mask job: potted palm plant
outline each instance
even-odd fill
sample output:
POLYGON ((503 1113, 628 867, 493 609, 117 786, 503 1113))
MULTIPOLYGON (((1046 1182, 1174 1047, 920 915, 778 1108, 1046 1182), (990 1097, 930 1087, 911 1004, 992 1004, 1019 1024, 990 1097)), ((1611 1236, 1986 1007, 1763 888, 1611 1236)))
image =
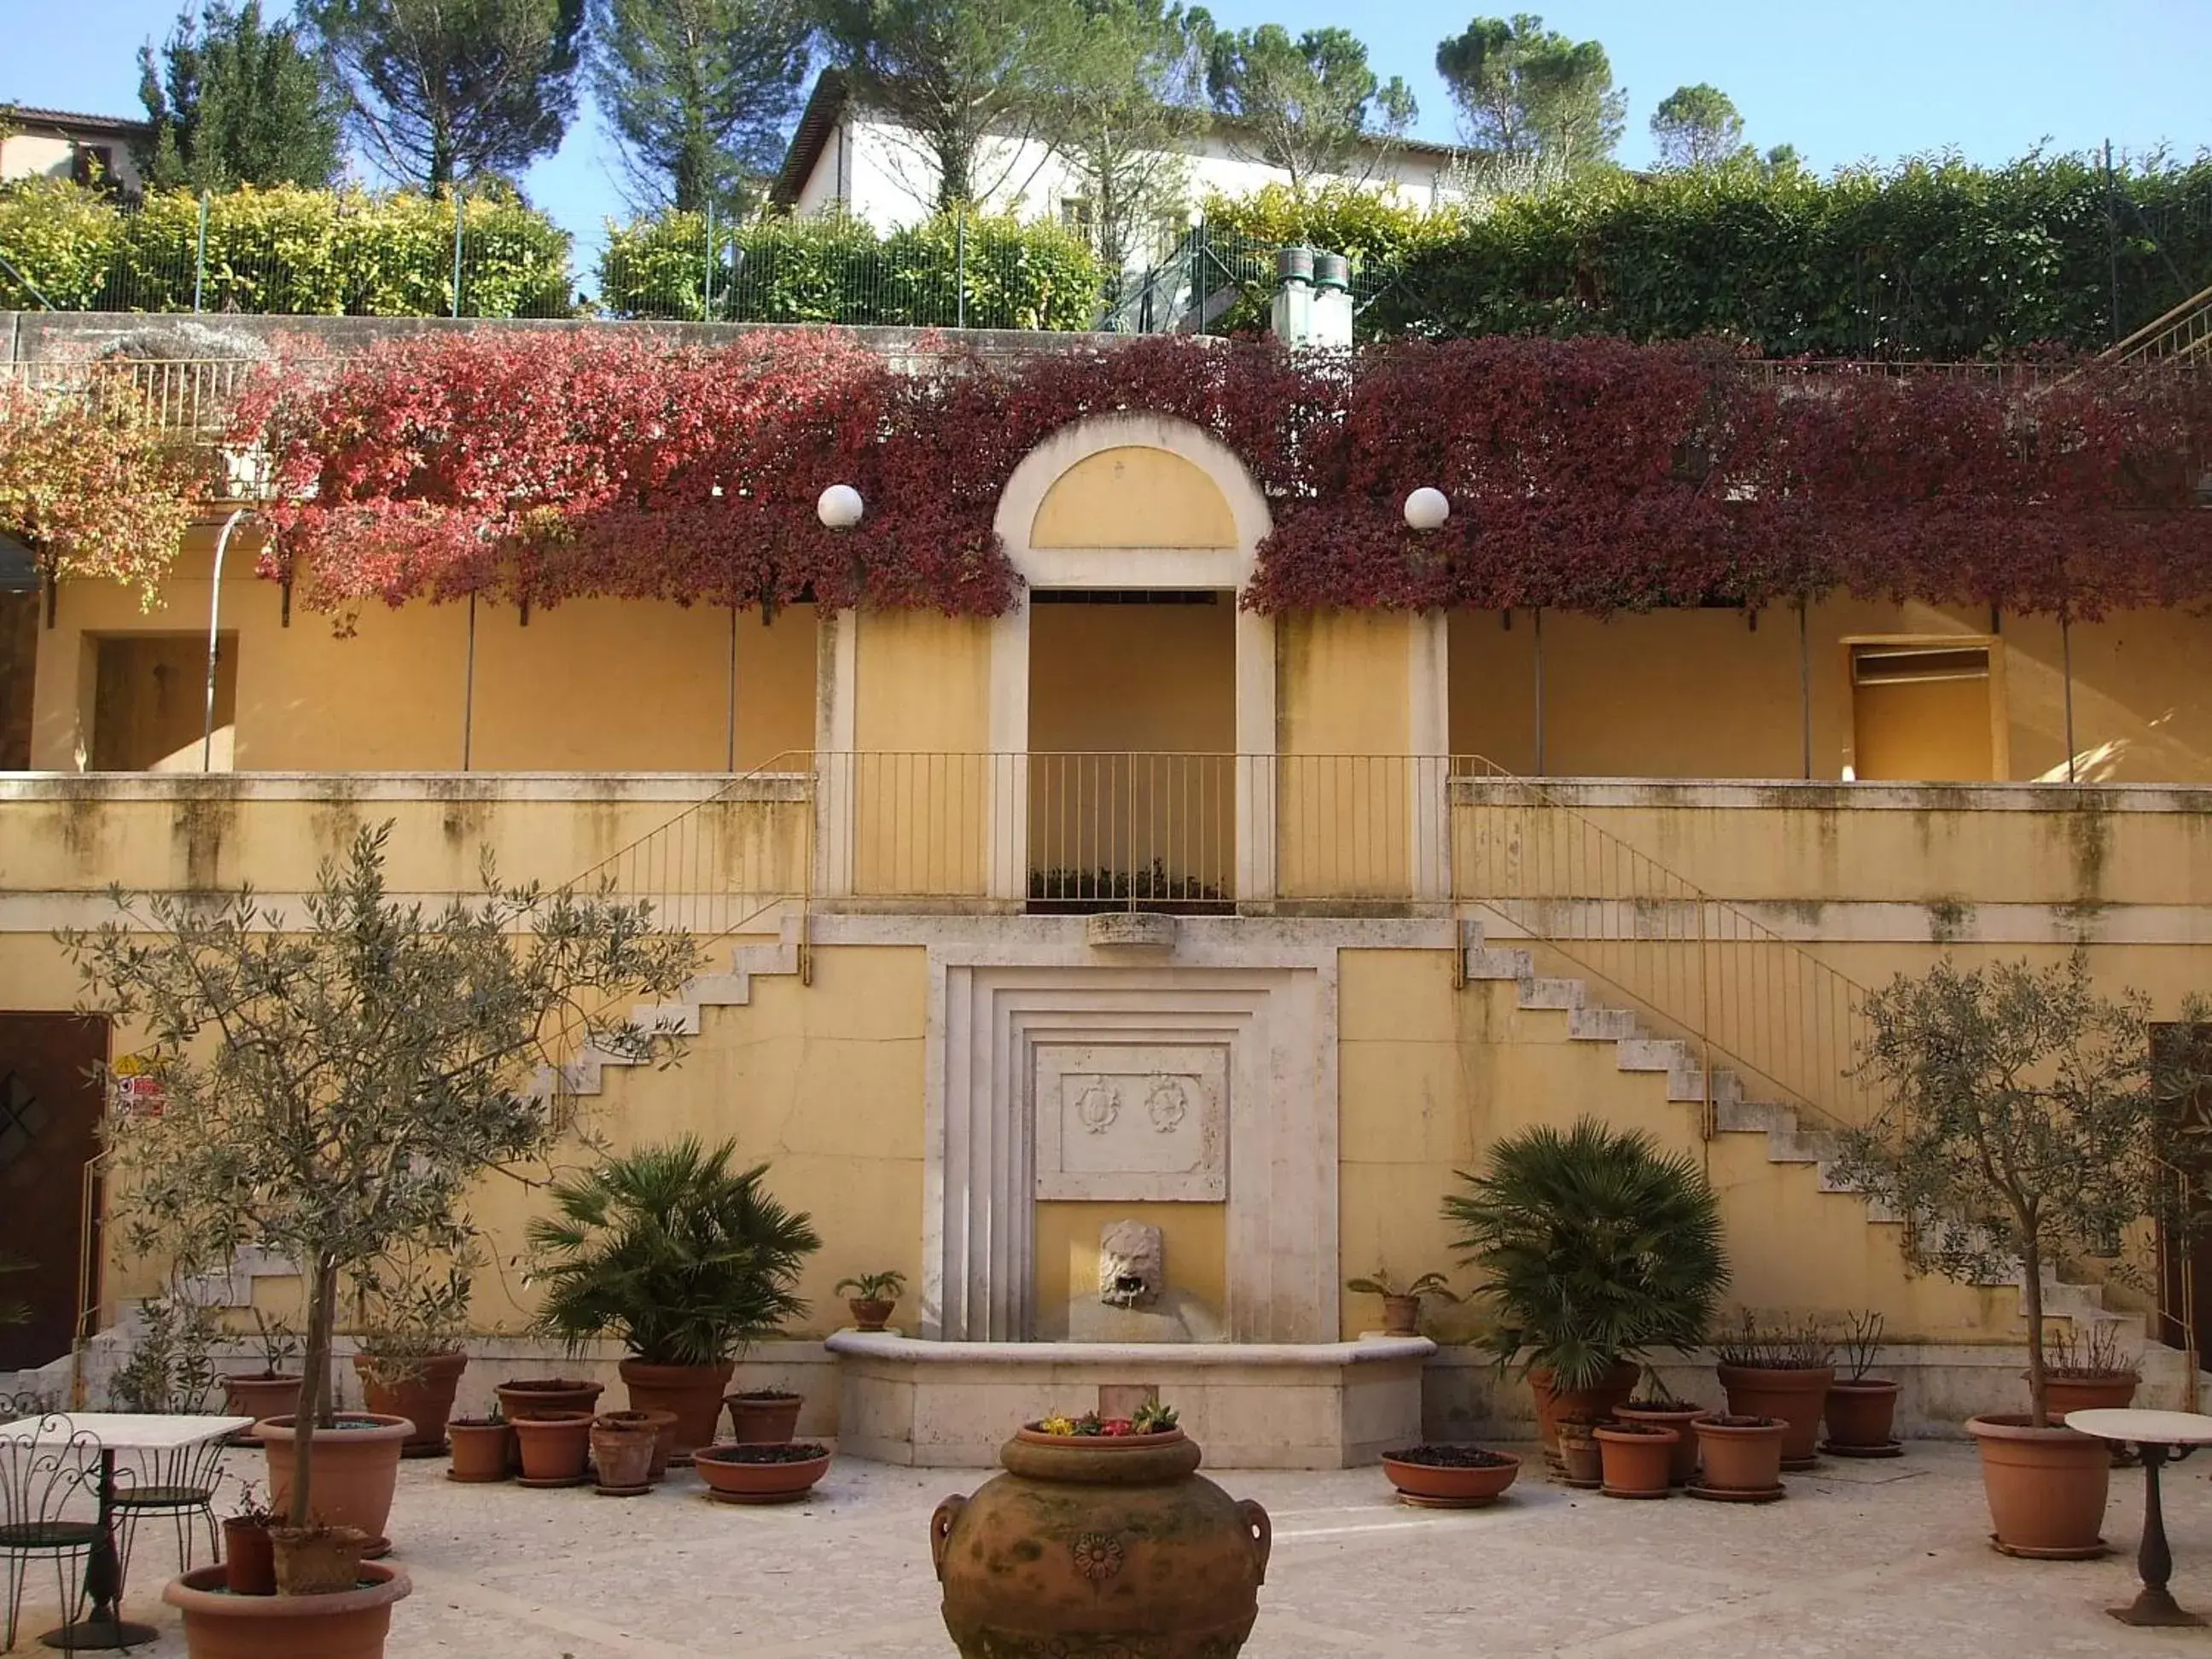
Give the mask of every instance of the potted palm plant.
POLYGON ((666 1144, 641 1146, 552 1186, 553 1213, 533 1218, 529 1228, 533 1281, 544 1292, 532 1329, 576 1348, 600 1336, 617 1339, 628 1352, 619 1369, 634 1409, 671 1411, 677 1418, 672 1457, 681 1462, 713 1440, 723 1395, 740 1352, 807 1309, 794 1288, 802 1262, 821 1244, 807 1215, 787 1209, 766 1189, 767 1164, 736 1170, 734 1141, 710 1149, 693 1136, 666 1144))
POLYGON ((840 1280, 834 1287, 836 1293, 848 1297, 848 1306, 857 1329, 862 1332, 884 1332, 905 1287, 904 1275, 895 1270, 883 1270, 840 1280))
POLYGON ((1716 1198, 1698 1167, 1688 1157, 1664 1155, 1644 1133, 1617 1131, 1586 1116, 1565 1133, 1546 1125, 1509 1138, 1492 1147, 1482 1175, 1460 1174, 1464 1190, 1446 1195, 1443 1206, 1465 1264, 1480 1271, 1494 1322, 1480 1340, 1504 1370, 1519 1364, 1529 1376, 1547 1457, 1556 1457, 1558 1417, 1602 1423, 1634 1389, 1643 1357, 1653 1349, 1697 1345, 1729 1276, 1716 1198))
MULTIPOLYGON (((306 1292, 303 1379, 297 1413, 258 1425, 269 1454, 278 1595, 229 1595, 221 1566, 188 1572, 166 1587, 194 1654, 380 1654, 392 1607, 410 1588, 403 1571, 359 1559, 384 1528, 407 1421, 333 1409, 329 1368, 343 1279, 402 1250, 453 1251, 471 1237, 468 1193, 485 1173, 540 1158, 555 1143, 562 1103, 530 1092, 556 1017, 629 994, 671 995, 692 969, 691 942, 656 933, 641 908, 501 885, 488 869, 483 891, 433 913, 386 892, 385 828, 361 832, 343 860, 325 860, 303 905, 265 910, 252 895, 115 896, 117 921, 61 936, 94 1006, 149 1037, 167 1086, 162 1113, 115 1117, 107 1124, 120 1242, 139 1255, 173 1255, 187 1244, 218 1259, 248 1247, 279 1252, 297 1264, 306 1292)), ((589 1042, 643 1058, 651 1040, 633 1025, 586 1024, 589 1042)))
POLYGON ((1451 1290, 1444 1275, 1432 1272, 1423 1274, 1400 1290, 1386 1270, 1379 1268, 1373 1274, 1347 1280, 1346 1288, 1357 1293, 1376 1296, 1382 1302, 1384 1334, 1388 1336, 1418 1336, 1421 1298, 1431 1295, 1454 1304, 1460 1299, 1451 1290))
MULTIPOLYGON (((2158 1209, 2158 1146, 2167 1109, 2203 1084, 2191 1045, 2153 1044, 2147 1000, 2134 993, 2107 999, 2094 989, 2085 956, 2077 951, 2066 963, 2040 970, 2019 962, 1965 969, 1946 959, 1918 978, 1901 975, 1869 999, 1862 1070, 1881 1084, 1886 1098, 1871 1124, 1844 1135, 1838 1174, 1913 1221, 1904 1243, 1914 1265, 1972 1284, 2016 1279, 2025 1306, 2029 1407, 2026 1413, 1989 1413, 1971 1419, 1999 1549, 2038 1559, 2078 1559, 2098 1553, 2111 1466, 2106 1445, 2054 1419, 2043 1305, 2044 1277, 2063 1256, 2104 1258, 2116 1279, 2141 1276, 2125 1254, 2126 1235, 2158 1209)), ((2212 1010, 2192 998, 2182 1018, 2200 1024, 2212 1010)))

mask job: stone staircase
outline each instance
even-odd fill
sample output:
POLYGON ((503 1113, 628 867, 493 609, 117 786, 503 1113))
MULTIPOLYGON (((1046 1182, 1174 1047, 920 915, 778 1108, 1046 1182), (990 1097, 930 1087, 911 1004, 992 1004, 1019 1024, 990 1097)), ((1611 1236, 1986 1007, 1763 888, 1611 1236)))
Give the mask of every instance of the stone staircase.
MULTIPOLYGON (((801 969, 800 917, 787 916, 781 923, 777 943, 740 945, 732 951, 729 970, 697 975, 684 986, 680 1000, 635 1006, 630 1019, 641 1030, 652 1036, 698 1036, 707 1007, 741 1007, 750 1004, 754 980, 761 976, 796 975, 801 969)), ((532 1082, 531 1097, 541 1101, 557 1091, 565 1095, 587 1097, 602 1093, 605 1068, 650 1063, 648 1055, 618 1054, 589 1047, 559 1068, 541 1066, 532 1082)))
MULTIPOLYGON (((1540 975, 1533 948, 1489 945, 1480 923, 1462 923, 1465 975, 1469 981, 1510 981, 1516 985, 1517 1006, 1522 1011, 1553 1011, 1565 1015, 1569 1041, 1613 1044, 1615 1066, 1624 1073, 1664 1074, 1668 1103, 1705 1104, 1707 1083, 1692 1043, 1647 1032, 1635 1011, 1595 1004, 1585 980, 1540 975)), ((1711 1081, 1715 1131, 1723 1136, 1764 1135, 1765 1157, 1772 1164, 1809 1166, 1822 1194, 1862 1205, 1869 1226, 1902 1226, 1905 1217, 1845 1182, 1837 1171, 1838 1134, 1802 1125, 1796 1109, 1784 1103, 1748 1098, 1741 1076, 1729 1068, 1715 1066, 1711 1081)), ((2101 1285, 2067 1281, 2048 1269, 2043 1276, 2043 1308, 2046 1319, 2066 1318, 2085 1332, 2092 1325, 2112 1326, 2124 1352, 2140 1356, 2150 1343, 2143 1316, 2108 1309, 2101 1285)), ((2017 1273, 1990 1285, 2024 1291, 2023 1275, 2017 1273)))

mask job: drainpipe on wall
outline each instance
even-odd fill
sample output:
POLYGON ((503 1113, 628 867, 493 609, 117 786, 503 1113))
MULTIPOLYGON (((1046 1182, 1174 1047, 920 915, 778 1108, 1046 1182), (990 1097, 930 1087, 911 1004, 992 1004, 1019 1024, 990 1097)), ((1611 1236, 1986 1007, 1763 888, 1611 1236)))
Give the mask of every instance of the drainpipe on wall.
POLYGON ((249 510, 243 507, 234 509, 224 522, 214 551, 204 693, 203 772, 211 772, 212 739, 214 731, 219 653, 219 621, 222 579, 228 545, 235 529, 249 510))

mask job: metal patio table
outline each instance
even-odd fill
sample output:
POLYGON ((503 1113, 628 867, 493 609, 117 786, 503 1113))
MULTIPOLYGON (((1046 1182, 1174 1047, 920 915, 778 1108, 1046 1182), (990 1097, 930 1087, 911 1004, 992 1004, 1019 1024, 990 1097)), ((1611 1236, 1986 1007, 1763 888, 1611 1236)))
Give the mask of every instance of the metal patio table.
POLYGON ((2183 1627, 2204 1626, 2205 1618, 2179 1607, 2167 1589, 2173 1563, 2162 1516, 2159 1474, 2165 1462, 2185 1460, 2199 1445, 2212 1444, 2212 1416, 2162 1410, 2118 1408, 2079 1410, 2065 1414, 2065 1426, 2100 1439, 2135 1446, 2140 1454, 2145 1477, 2145 1512, 2137 1570, 2143 1586, 2132 1604, 2107 1611, 2123 1623, 2141 1626, 2183 1627))
POLYGON ((250 1427, 254 1419, 238 1416, 171 1415, 88 1412, 49 1413, 0 1425, 0 1437, 34 1449, 63 1449, 79 1433, 92 1435, 99 1445, 98 1518, 100 1535, 87 1560, 83 1586, 92 1606, 88 1618, 41 1635, 38 1639, 49 1648, 73 1650, 116 1650, 153 1643, 158 1633, 153 1626, 125 1621, 121 1617, 122 1572, 114 1539, 115 1455, 118 1450, 168 1451, 194 1445, 250 1427))

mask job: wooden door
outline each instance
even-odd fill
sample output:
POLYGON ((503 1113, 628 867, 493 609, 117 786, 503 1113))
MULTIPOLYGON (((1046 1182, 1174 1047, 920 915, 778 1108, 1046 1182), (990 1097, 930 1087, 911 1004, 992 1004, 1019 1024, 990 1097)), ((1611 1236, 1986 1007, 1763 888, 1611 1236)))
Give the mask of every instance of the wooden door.
POLYGON ((0 1325, 0 1370, 40 1366, 69 1352, 76 1326, 84 1168, 96 1152, 104 1091, 94 1068, 107 1057, 108 1030, 105 1019, 48 1013, 0 1013, 0 1254, 29 1265, 26 1270, 0 1275, 0 1302, 27 1309, 27 1320, 0 1325))

